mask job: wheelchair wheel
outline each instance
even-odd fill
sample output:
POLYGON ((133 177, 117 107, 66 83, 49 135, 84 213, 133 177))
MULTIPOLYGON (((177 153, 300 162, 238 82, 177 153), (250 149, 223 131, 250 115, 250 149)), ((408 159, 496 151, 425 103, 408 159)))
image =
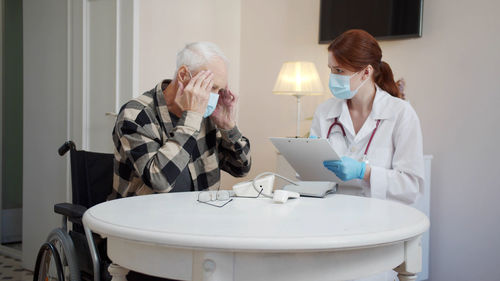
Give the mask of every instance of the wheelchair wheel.
POLYGON ((35 269, 33 277, 33 281, 65 281, 63 270, 61 263, 59 254, 56 248, 50 243, 46 242, 42 246, 39 251, 37 257, 35 269))
POLYGON ((72 240, 67 232, 60 228, 55 228, 48 236, 47 241, 55 247, 59 254, 65 280, 72 281, 80 281, 80 271, 78 266, 78 262, 74 245, 72 240))

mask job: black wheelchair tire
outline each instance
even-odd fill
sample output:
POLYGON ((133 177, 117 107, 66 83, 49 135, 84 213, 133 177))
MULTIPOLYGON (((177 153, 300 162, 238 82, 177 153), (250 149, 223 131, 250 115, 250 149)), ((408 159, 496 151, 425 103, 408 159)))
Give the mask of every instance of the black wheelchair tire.
POLYGON ((46 266, 47 258, 50 263, 50 260, 54 260, 56 268, 57 279, 60 281, 65 281, 64 273, 62 267, 60 257, 56 248, 51 243, 47 242, 41 246, 37 256, 33 277, 33 281, 46 281, 48 276, 44 275, 40 276, 41 273, 46 273, 47 268, 46 266))
POLYGON ((62 247, 63 253, 59 253, 61 257, 61 263, 65 263, 63 262, 63 255, 66 260, 69 271, 69 281, 81 281, 80 275, 80 271, 78 266, 78 262, 74 245, 72 240, 67 232, 60 228, 56 228, 48 235, 47 242, 51 243, 51 244, 55 245, 54 241, 59 241, 62 247))

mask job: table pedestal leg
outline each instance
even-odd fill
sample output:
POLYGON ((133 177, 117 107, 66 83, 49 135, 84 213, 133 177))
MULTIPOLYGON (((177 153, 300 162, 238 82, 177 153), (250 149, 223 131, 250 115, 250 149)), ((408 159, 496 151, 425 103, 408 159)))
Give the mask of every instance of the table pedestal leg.
POLYGON ((405 242, 405 261, 400 265, 394 269, 398 273, 398 277, 400 281, 412 281, 417 280, 417 273, 421 272, 422 268, 422 257, 421 238, 420 236, 412 240, 405 242))
POLYGON ((234 254, 229 252, 195 252, 193 255, 193 276, 192 281, 216 281, 233 280, 234 264, 234 254))
POLYGON ((127 281, 126 276, 128 274, 129 270, 118 265, 113 263, 108 268, 108 270, 112 277, 112 281, 127 281))

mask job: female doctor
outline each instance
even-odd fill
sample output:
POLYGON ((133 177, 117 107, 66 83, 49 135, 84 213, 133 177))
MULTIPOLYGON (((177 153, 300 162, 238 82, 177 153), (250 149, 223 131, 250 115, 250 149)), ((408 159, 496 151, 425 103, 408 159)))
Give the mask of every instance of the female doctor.
POLYGON ((423 189, 424 168, 422 146, 422 136, 418 116, 410 104, 402 99, 402 94, 395 83, 390 66, 382 60, 382 51, 377 41, 368 33, 362 30, 349 30, 337 37, 328 47, 328 65, 331 70, 329 82, 329 88, 334 97, 319 105, 315 113, 309 135, 321 138, 327 138, 334 149, 341 157, 341 161, 325 161, 323 165, 348 185, 360 187, 359 195, 377 198, 395 200, 410 204, 414 202, 423 189))
MULTIPOLYGON (((314 116, 310 133, 311 137, 327 138, 334 149, 341 157, 341 161, 325 161, 323 165, 349 186, 358 186, 359 195, 377 198, 395 200, 409 204, 414 202, 423 189, 424 166, 422 147, 422 137, 419 119, 411 105, 402 99, 402 94, 395 83, 390 66, 382 60, 382 51, 376 40, 368 33, 362 30, 350 30, 337 37, 328 47, 328 65, 331 70, 329 87, 333 97, 318 106, 314 116)), ((396 276, 395 272, 391 271, 360 280, 394 280, 396 276)))

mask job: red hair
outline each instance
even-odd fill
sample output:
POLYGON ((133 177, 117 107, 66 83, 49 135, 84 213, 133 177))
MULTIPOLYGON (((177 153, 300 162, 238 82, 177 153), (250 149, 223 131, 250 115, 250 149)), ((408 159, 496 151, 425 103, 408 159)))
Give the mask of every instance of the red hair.
POLYGON ((366 31, 357 29, 353 29, 345 32, 333 40, 328 47, 328 51, 332 53, 337 62, 342 66, 353 71, 359 71, 369 65, 373 66, 374 72, 374 82, 381 88, 393 96, 399 98, 403 98, 402 94, 399 89, 394 80, 393 72, 388 64, 381 60, 382 56, 382 51, 376 39, 366 31))

